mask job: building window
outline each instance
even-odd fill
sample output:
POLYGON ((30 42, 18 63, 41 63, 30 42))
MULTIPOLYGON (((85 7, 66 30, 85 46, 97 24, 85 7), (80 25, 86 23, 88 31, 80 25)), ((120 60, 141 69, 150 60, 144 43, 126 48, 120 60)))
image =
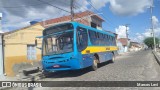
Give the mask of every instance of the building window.
POLYGON ((36 46, 34 45, 27 45, 27 59, 30 60, 36 60, 37 59, 36 52, 36 46))
POLYGON ((97 28, 97 25, 95 23, 91 22, 91 27, 96 28, 97 28))

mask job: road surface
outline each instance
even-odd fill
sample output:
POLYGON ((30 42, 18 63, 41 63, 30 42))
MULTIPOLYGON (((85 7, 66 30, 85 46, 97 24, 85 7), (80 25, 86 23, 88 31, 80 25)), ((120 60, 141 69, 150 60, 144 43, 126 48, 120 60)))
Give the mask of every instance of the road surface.
MULTIPOLYGON (((108 63, 108 62, 100 64, 100 67, 95 71, 90 71, 89 69, 85 69, 76 71, 69 71, 56 73, 51 74, 51 75, 44 79, 41 80, 44 81, 160 81, 160 67, 157 63, 151 51, 149 50, 145 51, 143 51, 133 52, 127 53, 117 57, 115 63, 108 63)), ((55 87, 50 88, 46 87, 48 88, 32 88, 35 90, 44 90, 42 89, 49 90, 90 90, 118 90, 116 89, 123 90, 160 90, 160 88, 158 87, 148 87, 150 88, 142 87, 128 87, 130 88, 122 87, 96 87, 98 88, 90 87, 59 87, 61 88, 55 87)))

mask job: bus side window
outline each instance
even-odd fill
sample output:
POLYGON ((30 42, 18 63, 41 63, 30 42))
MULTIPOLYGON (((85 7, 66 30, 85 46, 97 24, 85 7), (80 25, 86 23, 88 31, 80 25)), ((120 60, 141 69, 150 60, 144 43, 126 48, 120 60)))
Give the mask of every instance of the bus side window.
POLYGON ((111 45, 113 45, 113 39, 111 35, 111 45))
POLYGON ((104 45, 106 45, 106 35, 104 35, 104 45))
POLYGON ((110 45, 112 45, 112 36, 110 36, 110 45))
POLYGON ((108 34, 108 44, 110 47, 111 43, 110 36, 108 34))
POLYGON ((107 35, 105 35, 105 43, 106 47, 108 42, 107 41, 107 38, 108 40, 107 35))
POLYGON ((112 45, 114 45, 114 37, 112 37, 112 45))
POLYGON ((101 43, 102 41, 101 45, 104 45, 104 34, 101 34, 101 43))
POLYGON ((99 40, 99 32, 96 32, 96 45, 99 45, 100 41, 99 40))
POLYGON ((91 44, 96 45, 96 40, 97 42, 96 36, 96 32, 94 31, 89 30, 89 35, 91 43, 91 44))
POLYGON ((109 35, 107 35, 107 45, 109 45, 109 35))
POLYGON ((111 45, 111 37, 109 35, 109 45, 111 45))
POLYGON ((88 39, 87 30, 84 28, 78 27, 77 30, 77 45, 78 51, 82 51, 83 50, 87 47, 88 43, 88 39))
POLYGON ((113 43, 114 41, 114 46, 116 46, 116 40, 114 36, 113 40, 114 38, 113 43))

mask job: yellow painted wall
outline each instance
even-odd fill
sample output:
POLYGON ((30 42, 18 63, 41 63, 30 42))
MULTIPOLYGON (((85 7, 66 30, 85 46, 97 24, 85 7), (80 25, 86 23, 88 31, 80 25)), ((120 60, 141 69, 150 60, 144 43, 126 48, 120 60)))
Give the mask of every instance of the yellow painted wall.
MULTIPOLYGON (((13 66, 16 64, 24 63, 25 62, 31 64, 33 64, 34 61, 38 61, 41 60, 41 50, 37 49, 36 50, 37 60, 27 60, 27 44, 35 44, 35 37, 38 36, 42 36, 42 32, 44 29, 40 24, 37 24, 30 26, 14 32, 5 34, 4 36, 5 44, 4 50, 5 60, 5 72, 7 75, 8 76, 15 76, 15 74, 13 70, 13 66)), ((38 40, 39 45, 37 46, 41 46, 41 40, 38 40)))

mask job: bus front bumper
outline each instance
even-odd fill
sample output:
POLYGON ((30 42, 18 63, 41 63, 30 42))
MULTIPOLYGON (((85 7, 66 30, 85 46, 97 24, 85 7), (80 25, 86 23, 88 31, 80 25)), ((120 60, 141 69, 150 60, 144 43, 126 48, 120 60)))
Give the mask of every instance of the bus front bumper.
POLYGON ((45 71, 52 72, 56 71, 71 70, 81 69, 81 66, 79 62, 77 61, 79 60, 71 59, 73 60, 69 59, 71 60, 42 60, 42 64, 44 72, 45 71))

